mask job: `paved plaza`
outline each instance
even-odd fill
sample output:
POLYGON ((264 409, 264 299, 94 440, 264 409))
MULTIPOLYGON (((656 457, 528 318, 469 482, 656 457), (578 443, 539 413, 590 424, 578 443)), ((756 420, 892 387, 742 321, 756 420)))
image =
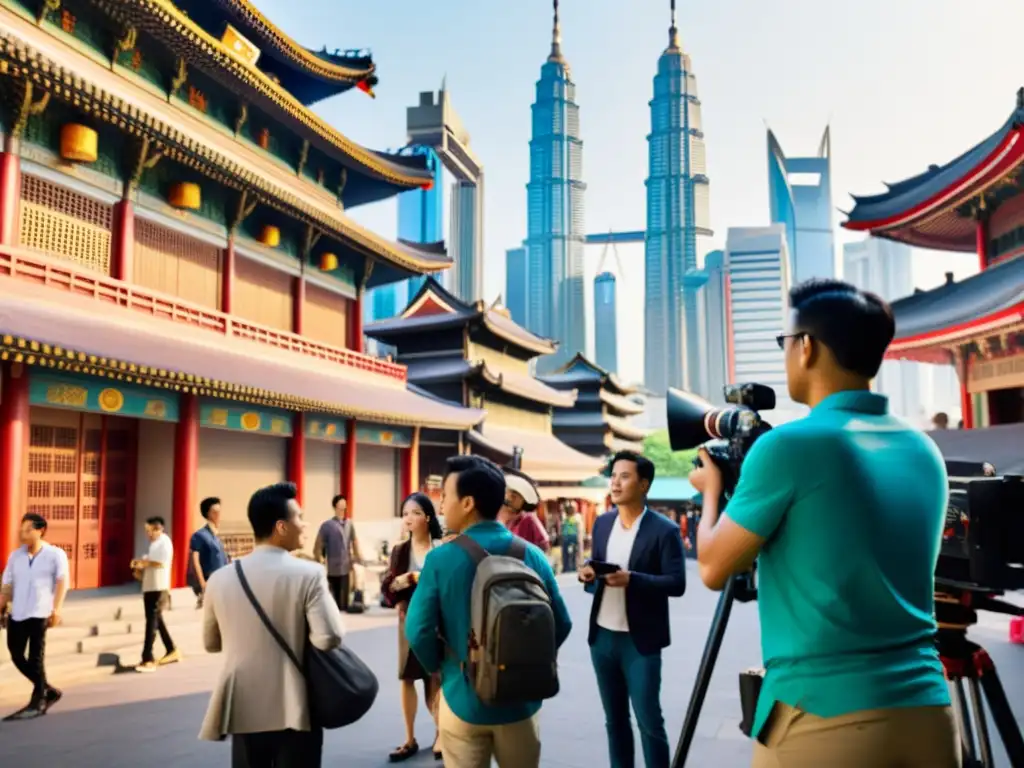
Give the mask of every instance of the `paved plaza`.
MULTIPOLYGON (((47 717, 26 723, 0 723, 0 765, 73 765, 77 768, 118 768, 142 763, 197 768, 229 765, 229 745, 200 742, 196 737, 208 700, 208 691, 220 659, 197 652, 195 636, 178 640, 190 652, 184 663, 147 676, 127 674, 69 688, 62 703, 47 717)), ((576 626, 561 653, 562 694, 544 706, 542 715, 543 765, 553 768, 600 768, 607 765, 604 723, 586 643, 586 627, 590 600, 571 577, 563 577, 562 586, 576 626)), ((749 765, 750 746, 738 731, 737 672, 759 663, 759 635, 755 605, 736 605, 687 766, 729 768, 749 765)), ((396 673, 396 645, 392 620, 388 616, 349 636, 350 644, 378 673, 382 689, 373 710, 357 725, 327 734, 324 765, 370 768, 387 765, 387 754, 403 739, 396 673)), ((691 563, 687 595, 673 603, 673 646, 665 655, 663 701, 671 742, 676 742, 718 596, 703 588, 691 563)), ((972 636, 987 647, 998 665, 1016 713, 1024 716, 1024 647, 1007 644, 1007 618, 987 615, 972 636)), ((421 711, 418 732, 424 751, 408 765, 435 765, 427 749, 434 734, 427 718, 421 711)), ((1001 768, 1008 765, 999 747, 1001 768)), ((0 692, 0 698, 8 708, 9 697, 0 692)))

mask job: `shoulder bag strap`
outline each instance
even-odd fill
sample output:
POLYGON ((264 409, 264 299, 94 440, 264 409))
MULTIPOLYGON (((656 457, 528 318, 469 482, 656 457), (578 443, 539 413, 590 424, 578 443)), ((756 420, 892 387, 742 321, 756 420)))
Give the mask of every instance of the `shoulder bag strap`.
POLYGON ((241 561, 235 560, 235 569, 242 588, 253 608, 268 631, 297 668, 304 674, 305 672, 302 664, 292 649, 274 626, 253 593, 241 566, 241 561))

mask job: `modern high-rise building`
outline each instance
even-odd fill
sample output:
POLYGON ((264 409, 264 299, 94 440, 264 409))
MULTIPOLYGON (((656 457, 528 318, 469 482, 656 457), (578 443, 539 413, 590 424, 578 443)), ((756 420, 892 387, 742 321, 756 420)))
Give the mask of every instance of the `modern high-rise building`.
POLYGON ((653 393, 663 395, 669 386, 695 390, 701 377, 701 366, 698 297, 696 285, 686 286, 686 273, 700 268, 699 259, 706 239, 711 237, 709 213, 709 183, 706 173, 705 148, 696 80, 689 55, 683 51, 676 22, 675 4, 672 0, 668 46, 659 58, 651 103, 651 132, 649 136, 649 175, 647 181, 647 220, 645 253, 645 387, 653 393))
POLYGON ((551 50, 536 86, 536 99, 532 107, 532 137, 530 143, 530 178, 527 187, 528 202, 527 271, 528 280, 526 325, 532 333, 559 341, 558 352, 537 361, 540 372, 559 369, 576 354, 585 352, 586 330, 584 283, 584 195, 586 187, 582 179, 582 142, 580 138, 579 112, 569 65, 562 55, 558 0, 554 0, 554 20, 551 50))
POLYGON ((772 131, 767 131, 769 194, 772 223, 784 225, 792 269, 793 284, 812 278, 834 278, 836 273, 833 225, 833 212, 830 181, 831 169, 830 129, 826 127, 816 157, 787 157, 772 131))
POLYGON ((787 233, 784 225, 774 224, 767 227, 729 228, 724 259, 728 269, 728 290, 726 294, 731 319, 734 383, 758 383, 772 387, 776 395, 778 413, 775 421, 784 421, 796 415, 797 408, 788 397, 784 355, 777 345, 777 337, 786 327, 788 311, 788 292, 791 285, 787 233))
MULTIPOLYGON (((435 182, 428 188, 414 189, 398 195, 398 239, 413 243, 436 243, 444 240, 444 184, 444 168, 440 157, 432 148, 425 146, 411 146, 406 151, 413 155, 426 155, 428 168, 433 172, 435 182)), ((419 277, 373 289, 364 309, 364 318, 368 323, 396 316, 408 303, 425 281, 425 277, 419 277)))
POLYGON ((609 372, 618 372, 616 293, 616 276, 611 272, 603 271, 596 276, 594 282, 594 325, 595 361, 598 366, 609 372))
MULTIPOLYGON (((890 303, 913 293, 912 250, 907 244, 891 240, 869 237, 861 241, 848 243, 843 245, 843 279, 863 290, 873 292, 890 303)), ((888 397, 892 413, 920 424, 926 415, 922 409, 922 363, 905 360, 890 360, 884 362, 874 384, 875 390, 888 397)))
POLYGON ((506 251, 506 284, 504 302, 513 320, 524 328, 527 311, 527 252, 525 247, 510 249, 506 251))
POLYGON ((705 361, 701 394, 715 404, 724 404, 723 390, 726 384, 734 382, 734 345, 730 301, 731 286, 725 252, 717 250, 707 254, 704 267, 706 281, 699 295, 703 321, 702 346, 701 351, 705 361))
POLYGON ((448 254, 454 263, 447 280, 449 289, 462 300, 470 303, 483 297, 483 229, 482 178, 476 183, 459 180, 451 185, 451 215, 448 254))

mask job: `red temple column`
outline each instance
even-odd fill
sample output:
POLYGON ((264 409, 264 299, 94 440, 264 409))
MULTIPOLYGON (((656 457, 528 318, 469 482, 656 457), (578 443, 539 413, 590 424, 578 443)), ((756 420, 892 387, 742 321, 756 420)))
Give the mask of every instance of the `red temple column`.
POLYGON ((197 497, 200 423, 198 397, 192 394, 182 394, 179 403, 179 420, 176 426, 174 450, 174 481, 172 509, 171 536, 175 555, 173 561, 172 584, 175 588, 185 586, 187 575, 191 520, 197 497))
POLYGON ((9 138, 5 140, 4 149, 0 154, 0 245, 14 245, 18 244, 19 211, 21 192, 21 176, 20 159, 17 149, 17 141, 9 138))
POLYGON ((363 303, 364 291, 360 289, 357 292, 356 298, 348 304, 350 308, 349 319, 349 349, 360 353, 364 352, 363 323, 363 303))
POLYGON ((978 257, 979 267, 979 271, 984 271, 988 263, 988 233, 989 227, 987 218, 978 218, 976 221, 976 252, 978 257))
POLYGON ((403 451, 401 469, 402 474, 401 485, 403 497, 406 497, 420 489, 419 453, 420 441, 420 428, 416 426, 413 430, 411 445, 403 451))
POLYGON ((220 309, 223 313, 231 315, 233 309, 233 301, 235 278, 235 246, 234 239, 232 235, 223 251, 221 281, 221 304, 220 309))
POLYGON ((357 455, 356 430, 356 421, 352 418, 347 425, 347 439, 342 448, 341 493, 346 497, 348 504, 348 514, 351 518, 354 510, 356 465, 357 455))
POLYGON ((134 222, 134 211, 132 203, 126 199, 122 199, 113 206, 111 250, 111 276, 116 279, 131 283, 133 276, 135 237, 134 222))
POLYGON ((293 433, 290 439, 288 455, 288 480, 296 485, 297 499, 301 507, 304 503, 304 489, 306 445, 305 426, 305 415, 297 412, 293 420, 293 433))
POLYGON ((973 397, 967 388, 966 382, 961 382, 961 416, 964 429, 970 429, 974 427, 974 418, 973 397))
POLYGON ((305 281, 304 277, 301 275, 293 279, 292 300, 292 332, 298 335, 302 335, 304 330, 305 281))
POLYGON ((25 511, 23 504, 23 492, 27 459, 27 449, 30 424, 29 391, 28 370, 21 363, 0 363, 0 562, 5 565, 9 556, 19 545, 20 518, 25 511))

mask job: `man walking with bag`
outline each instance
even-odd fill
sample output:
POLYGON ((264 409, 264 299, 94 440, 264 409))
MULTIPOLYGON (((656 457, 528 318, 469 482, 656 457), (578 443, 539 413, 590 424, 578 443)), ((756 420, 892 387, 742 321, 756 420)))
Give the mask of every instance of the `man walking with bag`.
POLYGON ((442 693, 439 703, 439 727, 445 764, 462 768, 489 768, 494 758, 501 768, 538 768, 541 752, 537 716, 543 700, 557 694, 556 652, 570 632, 571 622, 546 556, 540 549, 515 536, 496 520, 506 497, 506 480, 496 465, 478 456, 458 456, 448 459, 441 505, 448 528, 462 534, 428 554, 406 617, 406 634, 410 648, 427 672, 441 671, 442 693), (489 611, 473 610, 486 602, 489 611))
MULTIPOLYGON (((232 768, 314 768, 322 764, 323 730, 311 721, 306 678, 268 629, 251 602, 235 566, 216 571, 207 582, 203 624, 204 644, 209 653, 223 652, 226 660, 214 689, 199 738, 216 741, 232 735, 232 768)), ((305 526, 293 483, 282 483, 258 490, 249 501, 248 515, 257 545, 252 554, 238 561, 250 590, 274 628, 298 659, 303 659, 308 643, 323 652, 340 647, 343 635, 342 617, 330 594, 325 573, 320 565, 289 555, 303 546, 305 526)))

